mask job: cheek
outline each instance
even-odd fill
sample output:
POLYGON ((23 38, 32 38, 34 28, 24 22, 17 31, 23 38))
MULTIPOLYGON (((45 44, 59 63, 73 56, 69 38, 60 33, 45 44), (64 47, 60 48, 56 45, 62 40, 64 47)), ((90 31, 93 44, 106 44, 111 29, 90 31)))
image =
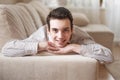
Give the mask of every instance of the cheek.
POLYGON ((69 33, 64 36, 66 39, 70 39, 71 35, 71 33, 69 33))
POLYGON ((54 40, 57 36, 58 35, 52 33, 50 34, 52 39, 54 40))

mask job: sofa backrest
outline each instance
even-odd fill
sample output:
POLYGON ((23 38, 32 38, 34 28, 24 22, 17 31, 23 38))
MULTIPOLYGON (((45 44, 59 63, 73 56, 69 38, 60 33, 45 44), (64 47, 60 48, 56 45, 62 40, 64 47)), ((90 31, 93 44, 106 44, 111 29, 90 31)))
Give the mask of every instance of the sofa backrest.
POLYGON ((36 1, 32 1, 28 3, 24 3, 10 4, 0 4, 0 49, 2 48, 5 43, 11 40, 16 39, 23 39, 29 36, 35 31, 42 25, 45 24, 45 20, 47 15, 48 12, 49 14, 49 9, 43 5, 42 5, 40 1, 38 1, 34 0, 36 1))
POLYGON ((91 24, 103 24, 106 25, 106 17, 105 18, 106 10, 104 8, 100 8, 98 12, 96 11, 96 9, 94 10, 94 9, 85 9, 85 8, 74 8, 74 7, 68 7, 68 8, 71 12, 74 12, 74 13, 82 13, 85 14, 87 16, 91 24), (95 13, 98 13, 98 14, 95 14, 95 13), (95 15, 94 15, 95 14, 95 15))

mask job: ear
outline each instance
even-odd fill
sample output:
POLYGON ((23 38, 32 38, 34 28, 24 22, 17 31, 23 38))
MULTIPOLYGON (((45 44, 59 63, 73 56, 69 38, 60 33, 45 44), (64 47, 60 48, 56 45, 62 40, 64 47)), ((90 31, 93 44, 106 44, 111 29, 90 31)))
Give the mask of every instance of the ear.
POLYGON ((74 29, 73 27, 71 30, 71 33, 73 33, 74 29))
POLYGON ((49 28, 48 30, 48 25, 47 28, 47 34, 51 33, 50 32, 49 28))

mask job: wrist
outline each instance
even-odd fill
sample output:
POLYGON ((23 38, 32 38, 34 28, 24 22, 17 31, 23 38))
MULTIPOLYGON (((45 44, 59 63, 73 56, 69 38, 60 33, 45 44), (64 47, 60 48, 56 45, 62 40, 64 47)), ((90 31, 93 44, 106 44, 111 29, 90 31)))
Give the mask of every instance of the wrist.
POLYGON ((39 42, 38 47, 38 51, 45 51, 47 48, 47 42, 39 42))
POLYGON ((76 44, 73 44, 73 46, 72 51, 79 54, 80 52, 80 45, 76 44))

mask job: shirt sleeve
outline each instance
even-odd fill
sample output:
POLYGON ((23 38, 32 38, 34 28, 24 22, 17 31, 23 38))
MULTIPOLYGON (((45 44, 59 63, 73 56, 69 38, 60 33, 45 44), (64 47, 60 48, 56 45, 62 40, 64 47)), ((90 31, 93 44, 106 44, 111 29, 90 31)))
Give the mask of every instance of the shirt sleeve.
POLYGON ((3 48, 2 47, 2 52, 4 55, 5 56, 11 57, 20 56, 33 55, 35 55, 37 52, 38 41, 30 41, 26 40, 28 41, 24 40, 12 40, 14 41, 7 42, 3 48))
POLYGON ((38 44, 41 40, 42 41, 46 39, 45 35, 45 31, 43 30, 46 28, 42 27, 40 28, 29 37, 23 40, 13 40, 6 43, 3 47, 1 52, 2 52, 4 56, 14 57, 17 56, 23 56, 30 55, 34 55, 38 52, 37 48, 38 50, 38 44))
POLYGON ((75 27, 75 33, 74 33, 76 36, 75 35, 73 41, 76 42, 74 41, 79 42, 77 43, 81 46, 80 49, 80 55, 87 57, 89 57, 93 58, 97 60, 101 63, 108 63, 113 62, 113 59, 112 52, 110 51, 111 50, 95 42, 93 38, 86 32, 82 30, 77 27, 75 27))
POLYGON ((101 62, 99 63, 108 63, 113 62, 113 59, 112 52, 110 51, 111 50, 101 45, 96 43, 91 43, 93 44, 89 44, 81 45, 80 52, 80 54, 86 57, 89 57, 94 58, 99 61, 101 62))

